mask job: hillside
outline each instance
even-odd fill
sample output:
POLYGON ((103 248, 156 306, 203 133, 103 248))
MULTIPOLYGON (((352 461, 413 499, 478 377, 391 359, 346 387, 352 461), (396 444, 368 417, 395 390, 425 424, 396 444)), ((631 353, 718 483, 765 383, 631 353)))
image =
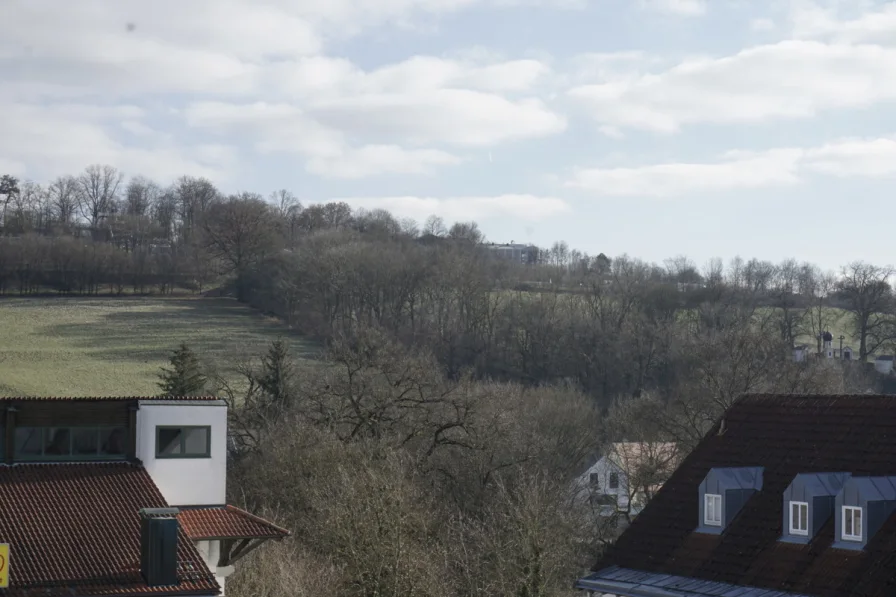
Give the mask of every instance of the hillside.
POLYGON ((205 360, 214 362, 225 377, 235 378, 233 367, 243 359, 261 353, 270 341, 281 335, 289 339, 296 356, 312 356, 314 348, 281 324, 229 298, 55 298, 2 298, 0 304, 0 395, 148 395, 157 393, 156 373, 166 362, 169 352, 181 342, 186 342, 205 360))

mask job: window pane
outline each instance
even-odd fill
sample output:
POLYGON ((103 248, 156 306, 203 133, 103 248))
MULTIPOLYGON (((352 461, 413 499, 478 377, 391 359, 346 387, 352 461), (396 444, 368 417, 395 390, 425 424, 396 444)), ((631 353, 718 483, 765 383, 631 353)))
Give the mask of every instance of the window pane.
POLYGON ((801 504, 799 508, 799 526, 800 530, 804 531, 808 530, 808 504, 801 504))
POLYGON ((100 430, 100 450, 101 454, 111 456, 124 456, 125 452, 125 432, 123 428, 114 428, 110 429, 104 429, 100 430))
POLYGON ((190 428, 184 430, 185 442, 185 454, 196 455, 206 455, 208 450, 208 428, 200 427, 202 428, 190 428))
POLYGON ((45 447, 44 450, 45 455, 62 456, 66 456, 71 455, 71 432, 69 428, 46 428, 44 434, 45 447))
POLYGON ((844 535, 853 535, 852 528, 852 510, 847 509, 844 513, 844 535))
POLYGON ((42 429, 31 427, 21 427, 16 429, 15 436, 15 456, 40 456, 42 453, 43 440, 42 442, 42 429))
POLYGON ((163 456, 178 455, 182 453, 181 441, 182 431, 180 428, 158 428, 158 438, 157 453, 163 456))
POLYGON ((96 455, 98 450, 98 430, 95 428, 75 428, 72 430, 73 438, 73 455, 88 456, 96 455))
POLYGON ((853 534, 856 536, 861 536, 862 527, 861 517, 862 513, 861 509, 854 509, 853 511, 854 515, 853 520, 853 534))

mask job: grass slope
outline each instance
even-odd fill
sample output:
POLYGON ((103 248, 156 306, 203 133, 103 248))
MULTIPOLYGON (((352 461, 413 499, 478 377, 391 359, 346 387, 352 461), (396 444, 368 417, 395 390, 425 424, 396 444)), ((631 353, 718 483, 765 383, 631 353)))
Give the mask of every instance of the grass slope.
POLYGON ((296 356, 312 357, 314 347, 276 321, 266 317, 229 298, 55 298, 0 298, 0 395, 152 395, 158 392, 156 375, 173 348, 184 340, 200 357, 219 363, 219 371, 227 377, 234 377, 233 367, 245 357, 259 355, 278 335, 288 339, 296 356))

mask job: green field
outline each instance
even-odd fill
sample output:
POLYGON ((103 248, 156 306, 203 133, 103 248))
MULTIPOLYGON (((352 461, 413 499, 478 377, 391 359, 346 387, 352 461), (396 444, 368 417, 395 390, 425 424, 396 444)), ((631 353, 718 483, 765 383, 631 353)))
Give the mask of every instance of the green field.
POLYGON ((166 364, 169 352, 181 342, 186 342, 203 360, 216 363, 220 374, 235 380, 234 367, 247 357, 260 355, 272 339, 281 336, 290 342, 295 356, 306 358, 314 357, 316 348, 275 320, 227 298, 0 298, 0 395, 152 395, 158 392, 156 385, 158 369, 166 364))

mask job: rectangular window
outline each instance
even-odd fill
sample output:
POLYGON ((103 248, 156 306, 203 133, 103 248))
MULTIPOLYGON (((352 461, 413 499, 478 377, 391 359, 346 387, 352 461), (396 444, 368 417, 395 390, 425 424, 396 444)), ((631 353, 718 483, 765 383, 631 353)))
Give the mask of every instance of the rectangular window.
POLYGON ((718 494, 705 494, 704 521, 705 524, 711 526, 721 526, 722 520, 722 496, 718 494))
POLYGON ((593 487, 598 488, 599 488, 599 474, 597 473, 590 473, 589 478, 590 483, 593 487))
POLYGON ((857 507, 842 506, 842 532, 841 536, 843 540, 852 541, 862 541, 862 509, 857 507))
POLYGON ((610 489, 618 489, 619 485, 619 477, 618 473, 610 473, 609 480, 608 484, 610 489))
POLYGON ((20 427, 15 429, 15 459, 29 461, 119 460, 125 458, 125 450, 106 451, 100 443, 102 438, 112 436, 123 438, 125 434, 125 428, 83 427, 20 427))
POLYGON ((156 458, 210 458, 210 426, 156 426, 156 458))
POLYGON ((790 533, 794 535, 808 536, 808 503, 804 502, 790 501, 790 533))

